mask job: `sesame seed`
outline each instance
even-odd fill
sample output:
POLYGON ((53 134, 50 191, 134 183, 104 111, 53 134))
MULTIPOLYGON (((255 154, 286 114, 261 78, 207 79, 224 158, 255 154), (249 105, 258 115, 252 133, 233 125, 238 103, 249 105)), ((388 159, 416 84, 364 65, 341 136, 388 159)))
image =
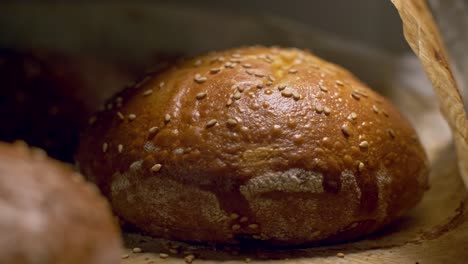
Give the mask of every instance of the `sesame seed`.
POLYGON ((159 132, 159 127, 152 127, 148 130, 149 136, 147 136, 151 139, 152 138, 159 132))
POLYGON ((342 133, 346 136, 350 136, 351 134, 351 129, 347 123, 345 124, 341 127, 342 133))
POLYGON ((242 65, 244 68, 252 68, 252 65, 248 63, 246 63, 242 65))
POLYGON ((293 96, 294 100, 298 101, 299 100, 301 99, 301 95, 296 91, 293 91, 293 96))
POLYGON ((337 255, 336 256, 340 258, 344 258, 345 256, 345 254, 343 253, 337 253, 337 255))
POLYGON ((148 96, 152 94, 153 92, 153 90, 151 89, 146 90, 144 93, 143 91, 143 96, 148 96))
POLYGON ((244 216, 242 217, 241 217, 239 221, 241 222, 239 223, 244 223, 248 221, 248 217, 244 216))
POLYGON ((238 214, 234 213, 233 212, 230 216, 230 218, 234 220, 238 218, 240 216, 238 214))
POLYGON ((194 65, 196 66, 200 66, 202 63, 202 61, 200 60, 196 60, 198 61, 195 61, 194 65))
POLYGON ((360 141, 359 147, 364 148, 368 148, 369 146, 369 145, 368 141, 362 141, 361 143, 360 141))
POLYGON ((178 254, 178 250, 174 248, 170 248, 169 251, 170 253, 174 254, 178 254))
POLYGON ((211 119, 213 120, 208 121, 206 125, 206 128, 208 128, 212 127, 216 125, 218 121, 215 119, 211 119))
POLYGON ((389 114, 384 110, 382 110, 382 114, 383 113, 385 117, 389 117, 389 114))
POLYGON ((328 107, 324 107, 324 111, 325 115, 330 115, 331 111, 332 110, 328 107))
POLYGON ((344 86, 344 83, 342 81, 338 80, 336 80, 335 83, 339 86, 344 86))
POLYGON ((122 259, 126 259, 129 258, 129 255, 127 254, 121 256, 122 259))
POLYGON ((233 99, 238 100, 241 98, 241 93, 240 92, 236 92, 233 96, 233 99))
POLYGON ((322 105, 318 104, 319 105, 315 105, 315 111, 320 114, 321 113, 324 111, 324 107, 322 105))
POLYGON ((238 123, 236 119, 231 118, 227 120, 227 124, 231 126, 236 126, 238 123))
POLYGON ((108 147, 108 143, 103 143, 102 148, 102 152, 105 153, 107 152, 108 147))
POLYGON ((196 257, 192 254, 185 256, 184 259, 186 263, 192 263, 195 258, 196 257))
POLYGON ((242 61, 240 59, 236 58, 232 58, 231 57, 230 62, 237 64, 235 63, 239 63, 242 61))
POLYGON ((207 79, 207 78, 199 74, 196 74, 194 78, 194 81, 197 83, 202 83, 206 81, 207 79))
POLYGON ((165 82, 160 82, 159 87, 162 88, 165 86, 165 82))
POLYGON ((288 97, 290 97, 294 94, 292 94, 292 91, 288 90, 283 90, 281 93, 282 96, 290 98, 288 97))
POLYGON ((287 86, 283 84, 279 84, 281 85, 278 85, 278 90, 280 91, 284 90, 287 86))
POLYGON ((211 70, 210 68, 210 73, 213 74, 215 74, 221 71, 221 68, 212 68, 211 70))
POLYGON ((375 104, 374 106, 373 104, 372 109, 374 112, 374 113, 378 114, 379 112, 379 110, 375 104))
POLYGON ((364 163, 360 162, 358 164, 358 170, 359 172, 363 172, 365 168, 365 167, 364 163))
POLYGON ((129 114, 128 117, 129 121, 132 121, 136 119, 136 115, 134 114, 129 114))
POLYGON ((231 228, 233 228, 231 229, 235 231, 240 229, 242 227, 238 224, 234 224, 234 226, 233 224, 231 228))
POLYGON ((328 89, 325 87, 321 85, 319 85, 320 90, 323 92, 328 92, 328 89))
POLYGON ((259 83, 259 85, 258 83, 256 87, 259 89, 261 89, 265 86, 261 83, 259 83))
POLYGON ((349 120, 353 120, 357 119, 357 114, 354 112, 353 112, 349 114, 348 119, 349 120))
POLYGON ((89 120, 88 122, 90 126, 91 125, 92 125, 96 123, 97 119, 97 117, 96 116, 92 116, 89 120))
POLYGON ((246 73, 250 75, 254 75, 254 72, 250 70, 246 70, 246 73))
POLYGON ((206 92, 201 92, 197 94, 196 97, 197 100, 201 100, 205 98, 207 94, 206 92))
POLYGON ((247 226, 251 229, 257 229, 258 228, 258 224, 250 224, 247 226))
POLYGON ((162 166, 162 164, 156 164, 151 167, 151 171, 155 172, 159 172, 161 170, 162 166))
POLYGON ((259 72, 255 72, 254 74, 256 77, 260 77, 261 78, 265 76, 264 74, 259 72))
POLYGON ((161 259, 166 259, 170 256, 168 254, 164 253, 160 253, 159 256, 161 259))
POLYGON ((142 253, 142 249, 138 247, 136 247, 132 249, 132 252, 135 253, 142 253))
POLYGON ((236 89, 240 92, 242 93, 245 89, 245 86, 239 85, 235 85, 236 89))
POLYGON ((289 69, 288 72, 292 74, 294 74, 298 72, 298 70, 296 69, 289 69))
POLYGON ((360 100, 360 95, 358 93, 354 92, 350 95, 355 99, 358 100, 360 100))
POLYGON ((122 144, 119 144, 118 147, 118 152, 121 153, 123 152, 123 148, 124 148, 122 144))
POLYGON ((119 118, 119 119, 124 120, 125 118, 125 116, 120 112, 118 112, 116 113, 119 118))
POLYGON ((164 118, 164 120, 166 123, 170 122, 171 118, 172 117, 168 114, 166 114, 164 118))
POLYGON ((392 139, 396 137, 394 130, 390 129, 388 129, 387 132, 392 139))
POLYGON ((242 56, 238 53, 235 53, 230 56, 233 58, 239 58, 242 56))
POLYGON ((268 86, 270 86, 274 83, 270 81, 269 81, 265 84, 268 86))
POLYGON ((276 79, 272 76, 270 75, 267 77, 269 81, 274 82, 275 80, 276 79))
POLYGON ((227 99, 229 100, 227 101, 226 106, 228 106, 232 105, 233 101, 231 99, 227 99))
POLYGON ((220 62, 222 62, 226 59, 225 58, 221 56, 216 59, 220 62))

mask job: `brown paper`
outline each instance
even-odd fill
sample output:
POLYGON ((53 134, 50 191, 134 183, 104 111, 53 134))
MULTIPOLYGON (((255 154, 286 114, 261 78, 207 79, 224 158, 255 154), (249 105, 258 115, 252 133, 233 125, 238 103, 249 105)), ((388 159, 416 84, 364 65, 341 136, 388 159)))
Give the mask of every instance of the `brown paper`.
POLYGON ((402 20, 405 37, 410 46, 419 59, 426 73, 429 77, 432 83, 437 96, 441 111, 448 123, 452 131, 454 137, 458 158, 458 166, 465 185, 468 187, 468 125, 461 95, 449 63, 447 53, 434 20, 426 4, 425 0, 392 0, 399 13, 402 20))

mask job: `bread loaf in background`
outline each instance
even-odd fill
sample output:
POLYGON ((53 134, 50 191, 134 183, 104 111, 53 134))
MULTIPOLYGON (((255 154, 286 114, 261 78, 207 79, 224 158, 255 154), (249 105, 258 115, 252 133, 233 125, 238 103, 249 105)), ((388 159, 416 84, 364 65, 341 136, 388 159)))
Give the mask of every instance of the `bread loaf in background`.
POLYGON ((83 136, 78 155, 80 169, 96 183, 110 200, 115 212, 126 221, 155 236, 188 241, 226 243, 236 243, 247 240, 276 245, 294 245, 319 242, 347 241, 373 232, 397 219, 418 203, 428 185, 428 165, 426 155, 413 128, 398 110, 346 70, 302 50, 262 47, 246 47, 213 53, 179 63, 163 73, 149 75, 135 86, 114 97, 110 103, 119 103, 122 107, 106 110, 98 114, 83 136))
POLYGON ((36 263, 59 264, 67 263, 72 264, 104 264, 120 262, 121 246, 120 234, 108 204, 99 193, 95 186, 85 182, 81 175, 75 172, 68 166, 48 158, 44 151, 37 149, 31 149, 23 143, 8 144, 0 142, 0 234, 0 263, 32 264, 36 263))
POLYGON ((124 67, 114 63, 83 56, 71 56, 49 51, 23 51, 11 49, 0 49, 0 112, 5 115, 0 125, 0 140, 7 141, 23 140, 31 145, 43 148, 53 157, 67 161, 72 161, 74 152, 78 143, 79 129, 88 121, 88 117, 102 106, 107 99, 124 87, 133 77, 132 73, 124 67))

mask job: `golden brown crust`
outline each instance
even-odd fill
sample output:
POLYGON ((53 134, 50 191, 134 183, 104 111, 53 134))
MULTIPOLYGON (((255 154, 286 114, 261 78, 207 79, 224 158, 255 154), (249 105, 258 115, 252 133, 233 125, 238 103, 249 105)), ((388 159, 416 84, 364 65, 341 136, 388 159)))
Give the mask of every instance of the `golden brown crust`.
POLYGON ((71 161, 78 142, 80 127, 87 122, 88 117, 93 113, 111 96, 122 89, 129 78, 128 73, 111 63, 101 62, 91 58, 67 56, 50 52, 26 51, 19 51, 7 49, 0 49, 0 112, 5 114, 0 126, 0 140, 6 141, 23 140, 29 144, 45 149, 49 155, 62 160, 71 161))
POLYGON ((277 244, 298 244, 317 241, 350 239, 367 234, 396 219, 418 202, 427 186, 427 158, 415 132, 403 116, 385 99, 371 90, 346 70, 297 49, 249 47, 210 54, 180 63, 164 73, 148 77, 135 88, 127 90, 113 99, 124 101, 121 108, 101 113, 83 137, 78 159, 85 174, 91 176, 110 199, 116 212, 128 221, 154 235, 175 239, 232 243, 240 239, 255 239, 277 244))
POLYGON ((82 176, 75 172, 70 167, 47 158, 44 151, 37 149, 29 149, 26 145, 17 143, 13 145, 0 143, 0 212, 0 233, 0 247, 1 263, 17 263, 21 264, 36 263, 88 263, 93 264, 118 263, 120 259, 121 243, 118 229, 114 221, 108 204, 99 194, 94 186, 84 182, 82 176))

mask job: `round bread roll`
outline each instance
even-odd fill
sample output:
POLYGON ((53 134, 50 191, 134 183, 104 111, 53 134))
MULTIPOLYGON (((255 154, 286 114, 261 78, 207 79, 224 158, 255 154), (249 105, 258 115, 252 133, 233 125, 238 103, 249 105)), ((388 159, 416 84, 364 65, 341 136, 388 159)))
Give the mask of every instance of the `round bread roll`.
POLYGON ((308 243, 345 241, 368 234, 392 222, 418 203, 428 185, 428 164, 426 155, 414 130, 408 122, 386 99, 374 92, 346 70, 301 50, 259 47, 249 47, 213 53, 183 62, 160 74, 149 76, 141 83, 114 98, 123 102, 122 108, 100 113, 95 122, 83 135, 78 157, 82 171, 94 180, 109 199, 115 211, 126 221, 155 236, 179 240, 224 243, 235 243, 245 240, 261 241, 271 245, 295 245, 308 243))
POLYGON ((80 264, 85 263, 96 264, 119 263, 121 250, 120 234, 112 216, 110 208, 107 203, 90 184, 85 183, 82 177, 67 166, 47 158, 43 150, 31 149, 22 144, 11 145, 0 142, 0 234, 0 263, 16 263, 20 264, 39 263, 56 264, 63 263, 80 264))
POLYGON ((130 78, 128 73, 111 63, 103 62, 91 58, 67 56, 50 52, 20 51, 5 49, 0 49, 0 82, 2 86, 0 90, 0 112, 6 114, 0 125, 0 140, 11 142, 20 139, 31 145, 45 149, 52 157, 71 162, 78 143, 80 127, 86 123, 89 116, 96 111, 112 95, 121 90, 130 78))

